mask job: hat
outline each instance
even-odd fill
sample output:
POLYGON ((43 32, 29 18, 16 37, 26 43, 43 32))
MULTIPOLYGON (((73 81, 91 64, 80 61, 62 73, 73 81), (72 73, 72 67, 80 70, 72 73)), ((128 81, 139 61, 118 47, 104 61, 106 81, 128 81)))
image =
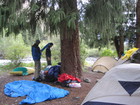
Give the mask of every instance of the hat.
POLYGON ((53 43, 49 43, 49 45, 53 46, 53 43))
POLYGON ((40 40, 36 40, 36 43, 40 43, 40 40))

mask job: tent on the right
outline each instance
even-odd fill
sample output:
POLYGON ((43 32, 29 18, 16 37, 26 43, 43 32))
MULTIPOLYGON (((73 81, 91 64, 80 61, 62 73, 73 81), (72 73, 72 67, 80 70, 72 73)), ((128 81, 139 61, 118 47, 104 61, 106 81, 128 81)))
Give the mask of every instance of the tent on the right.
POLYGON ((131 63, 127 64, 122 64, 114 67, 109 70, 95 85, 87 95, 81 105, 140 105, 140 64, 134 63, 131 63))

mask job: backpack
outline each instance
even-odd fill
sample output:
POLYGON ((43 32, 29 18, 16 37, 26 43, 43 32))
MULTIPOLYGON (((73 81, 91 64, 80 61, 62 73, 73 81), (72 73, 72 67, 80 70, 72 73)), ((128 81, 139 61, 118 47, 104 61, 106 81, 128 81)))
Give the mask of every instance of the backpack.
POLYGON ((53 82, 57 81, 58 77, 58 76, 60 73, 60 65, 55 65, 57 66, 52 66, 48 71, 47 76, 46 74, 45 80, 48 82, 53 82))
POLYGON ((140 49, 139 49, 135 52, 134 52, 130 58, 130 62, 133 63, 139 63, 140 65, 140 49))

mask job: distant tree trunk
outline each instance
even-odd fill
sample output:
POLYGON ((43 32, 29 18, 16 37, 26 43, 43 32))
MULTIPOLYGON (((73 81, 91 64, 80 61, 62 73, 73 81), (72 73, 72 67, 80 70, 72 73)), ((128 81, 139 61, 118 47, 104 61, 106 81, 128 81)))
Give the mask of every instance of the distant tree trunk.
POLYGON ((119 57, 120 59, 123 53, 124 55, 124 36, 122 35, 120 35, 120 49, 119 53, 119 57))
MULTIPOLYGON (((78 23, 78 16, 77 19, 76 18, 74 25, 75 23, 76 28, 75 29, 73 28, 69 28, 67 24, 68 24, 67 21, 69 20, 64 19, 61 23, 60 27, 60 31, 61 47, 61 70, 63 73, 67 73, 76 77, 81 77, 82 73, 81 63, 80 58, 80 51, 79 40, 78 23)), ((60 3, 60 8, 64 9, 65 14, 68 15, 73 12, 78 12, 77 7, 77 0, 61 0, 60 3)))
POLYGON ((135 47, 140 48, 140 0, 137 1, 136 12, 136 29, 137 27, 136 36, 136 43, 135 47))
POLYGON ((114 42, 118 56, 118 58, 121 58, 122 53, 124 53, 124 38, 121 34, 120 36, 116 36, 115 35, 114 42))

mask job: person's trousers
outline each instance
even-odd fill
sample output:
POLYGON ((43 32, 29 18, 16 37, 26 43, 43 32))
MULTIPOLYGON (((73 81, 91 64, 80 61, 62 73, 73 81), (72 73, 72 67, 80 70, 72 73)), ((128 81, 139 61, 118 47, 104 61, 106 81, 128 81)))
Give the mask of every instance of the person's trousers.
POLYGON ((39 77, 41 69, 41 65, 40 60, 38 61, 34 61, 35 63, 35 68, 34 79, 40 78, 39 77))
POLYGON ((51 57, 46 57, 47 63, 47 65, 52 65, 51 61, 51 57))

